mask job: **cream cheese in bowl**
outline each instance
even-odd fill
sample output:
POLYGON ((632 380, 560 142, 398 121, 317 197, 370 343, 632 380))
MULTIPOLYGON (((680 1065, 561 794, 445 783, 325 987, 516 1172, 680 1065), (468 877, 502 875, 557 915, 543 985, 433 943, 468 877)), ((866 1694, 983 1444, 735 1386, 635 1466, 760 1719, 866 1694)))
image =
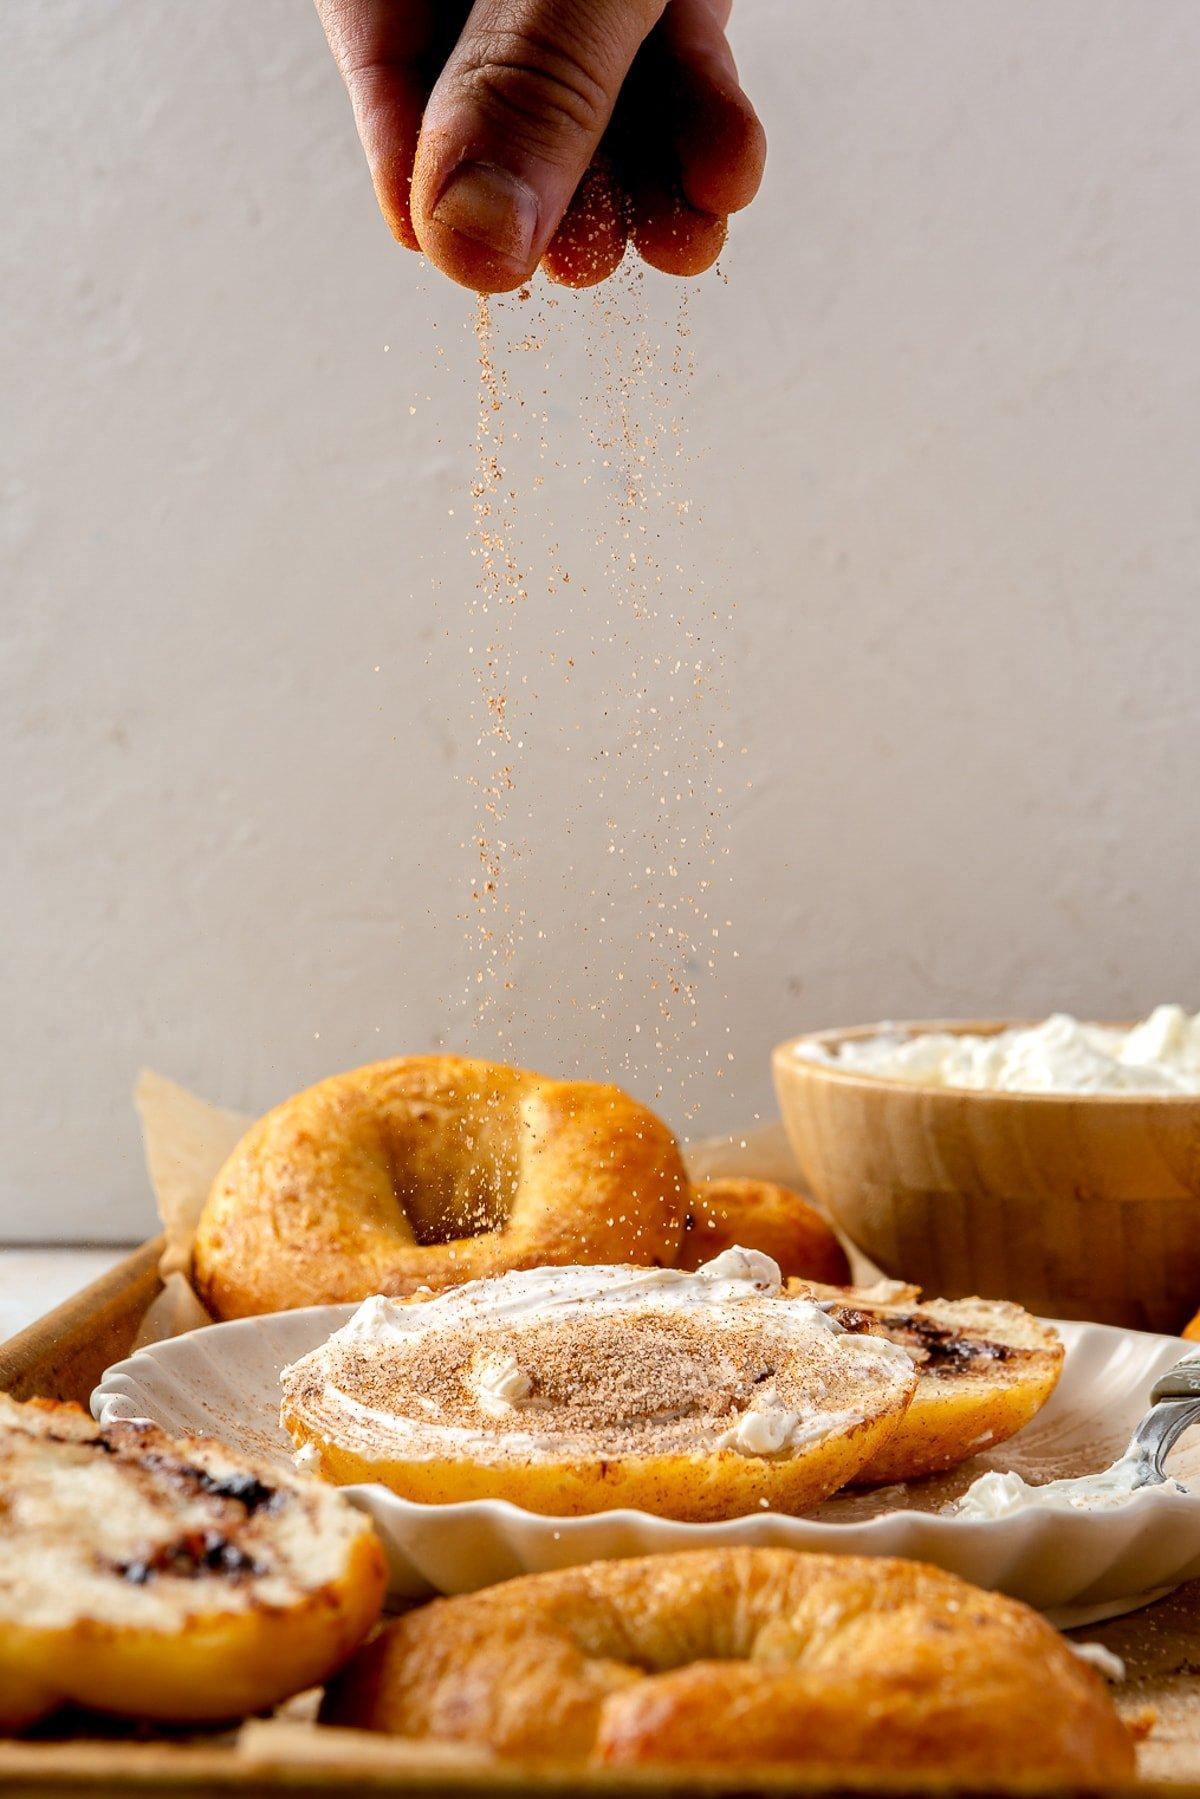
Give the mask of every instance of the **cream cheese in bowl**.
POLYGON ((1084 1022, 1060 1012, 1033 1026, 1010 1028, 988 1035, 933 1030, 912 1035, 884 1028, 873 1036, 843 1039, 831 1045, 807 1039, 794 1046, 797 1057, 845 1070, 929 1087, 1036 1093, 1200 1094, 1200 1014, 1190 1015, 1180 1005, 1163 1004, 1136 1026, 1125 1028, 1084 1022))

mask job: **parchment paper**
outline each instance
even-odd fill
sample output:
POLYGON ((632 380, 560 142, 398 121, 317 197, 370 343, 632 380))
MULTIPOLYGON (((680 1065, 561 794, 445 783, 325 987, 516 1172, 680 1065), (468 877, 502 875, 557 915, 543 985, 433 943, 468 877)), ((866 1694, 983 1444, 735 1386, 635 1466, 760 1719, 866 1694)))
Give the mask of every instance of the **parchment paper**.
POLYGON ((166 1245, 158 1267, 165 1289, 146 1311, 134 1347, 162 1340, 214 1321, 194 1291, 190 1280, 192 1245, 200 1214, 215 1175, 254 1119, 249 1115, 217 1107, 152 1070, 141 1071, 133 1095, 141 1125, 145 1158, 166 1245))

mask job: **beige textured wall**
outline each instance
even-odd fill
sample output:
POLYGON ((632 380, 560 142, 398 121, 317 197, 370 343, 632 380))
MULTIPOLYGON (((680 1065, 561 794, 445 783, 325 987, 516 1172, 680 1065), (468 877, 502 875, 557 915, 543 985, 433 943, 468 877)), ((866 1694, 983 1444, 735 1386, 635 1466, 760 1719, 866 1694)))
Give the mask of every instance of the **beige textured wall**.
MULTIPOLYGON (((550 1065, 622 1073, 681 1121, 731 1126, 768 1104, 767 1048, 802 1026, 874 1016, 1076 1008, 1120 1015, 1169 996, 1200 1004, 1195 924, 1200 395, 1200 9, 1187 0, 741 0, 737 48, 772 138, 768 183, 725 263, 690 299, 691 398, 672 385, 679 296, 659 282, 640 290, 666 388, 634 391, 638 419, 681 419, 693 462, 675 469, 666 437, 657 556, 668 578, 658 621, 634 621, 605 582, 615 504, 586 435, 605 360, 633 342, 593 304, 532 305, 548 347, 512 359, 531 599, 512 626, 523 750, 510 818, 515 896, 533 922, 496 1004, 514 1053, 550 1065), (663 763, 725 785, 732 821, 708 905, 722 932, 717 976, 696 956, 697 1022, 654 1049, 646 900, 606 858, 697 827, 707 802, 664 799, 641 729, 657 696, 666 719, 663 763), (723 711, 652 665, 690 630, 705 631, 723 711), (552 545, 571 566, 571 590, 544 592, 552 545)), ((127 1089, 143 1060, 235 1105, 262 1106, 305 1080, 378 1051, 494 1041, 470 1026, 472 770, 478 768, 468 521, 475 403, 470 301, 407 261, 378 225, 341 94, 304 0, 50 0, 8 9, 0 107, 4 209, 0 837, 5 847, 0 1238, 135 1235, 149 1221, 127 1089)))

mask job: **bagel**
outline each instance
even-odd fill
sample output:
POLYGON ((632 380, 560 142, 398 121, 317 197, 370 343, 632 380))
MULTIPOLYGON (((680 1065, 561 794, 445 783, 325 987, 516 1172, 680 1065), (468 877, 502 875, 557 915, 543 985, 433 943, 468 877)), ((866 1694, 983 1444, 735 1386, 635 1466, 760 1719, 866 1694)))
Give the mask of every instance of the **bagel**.
POLYGON ((1055 1330, 1013 1303, 978 1299, 918 1303, 919 1289, 902 1287, 895 1293, 886 1281, 871 1289, 827 1287, 807 1282, 791 1282, 789 1292, 817 1302, 847 1331, 880 1333, 909 1352, 919 1377, 913 1399, 893 1433, 854 1475, 854 1484, 871 1485, 908 1481, 944 1471, 1009 1439, 1035 1416, 1057 1386, 1064 1360, 1064 1348, 1055 1330))
POLYGON ((1097 1672, 1073 1653, 1052 1627, 1026 1607, 930 1567, 892 1559, 830 1556, 767 1548, 735 1548, 646 1557, 526 1576, 472 1594, 435 1601, 392 1623, 354 1657, 326 1693, 323 1721, 410 1739, 452 1739, 510 1758, 625 1767, 652 1764, 782 1765, 888 1778, 896 1770, 982 1786, 1028 1778, 1048 1787, 1123 1783, 1135 1774, 1134 1746, 1097 1672))
POLYGON ((378 1620, 387 1580, 382 1549, 368 1520, 325 1486, 234 1454, 211 1440, 175 1442, 150 1424, 118 1423, 102 1430, 78 1407, 35 1401, 23 1405, 0 1393, 0 1728, 20 1731, 70 1702, 126 1718, 184 1723, 230 1719, 261 1709, 328 1677, 378 1620))
POLYGON ((507 1067, 448 1055, 389 1060, 329 1078, 282 1104, 251 1128, 216 1177, 199 1222, 193 1250, 194 1283, 210 1312, 223 1318, 437 1288, 514 1269, 565 1263, 673 1264, 680 1246, 689 1185, 674 1137, 652 1113, 615 1087, 554 1080, 507 1067))
POLYGON ((849 1282, 852 1273, 845 1251, 832 1228, 812 1204, 792 1190, 773 1182, 739 1177, 713 1178, 694 1184, 685 1220, 684 1240, 675 1266, 692 1271, 733 1246, 756 1249, 776 1261, 784 1276, 837 1285, 849 1282))
POLYGON ((761 1509, 797 1512, 841 1487, 886 1442, 917 1384, 909 1356, 881 1337, 844 1333, 818 1308, 785 1297, 776 1265, 755 1252, 732 1250, 697 1272, 623 1267, 548 1268, 473 1283, 415 1302, 370 1298, 335 1336, 282 1373, 282 1422, 306 1459, 335 1482, 381 1482, 407 1500, 430 1504, 498 1497, 550 1516, 635 1508, 678 1519, 723 1519, 761 1509))

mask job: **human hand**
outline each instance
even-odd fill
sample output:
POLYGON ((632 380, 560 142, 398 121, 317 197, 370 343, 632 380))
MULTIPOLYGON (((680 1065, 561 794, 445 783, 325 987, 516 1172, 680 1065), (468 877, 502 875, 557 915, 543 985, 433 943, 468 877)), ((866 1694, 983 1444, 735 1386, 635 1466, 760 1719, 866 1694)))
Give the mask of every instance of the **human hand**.
POLYGON ((478 291, 506 291, 526 282, 540 262, 550 277, 577 286, 591 285, 613 272, 629 240, 650 265, 676 275, 695 275, 713 264, 724 242, 727 214, 749 204, 761 180, 766 145, 761 125, 740 86, 724 30, 733 0, 473 0, 316 0, 317 9, 349 93, 381 209, 398 241, 422 252, 449 277, 478 291))

